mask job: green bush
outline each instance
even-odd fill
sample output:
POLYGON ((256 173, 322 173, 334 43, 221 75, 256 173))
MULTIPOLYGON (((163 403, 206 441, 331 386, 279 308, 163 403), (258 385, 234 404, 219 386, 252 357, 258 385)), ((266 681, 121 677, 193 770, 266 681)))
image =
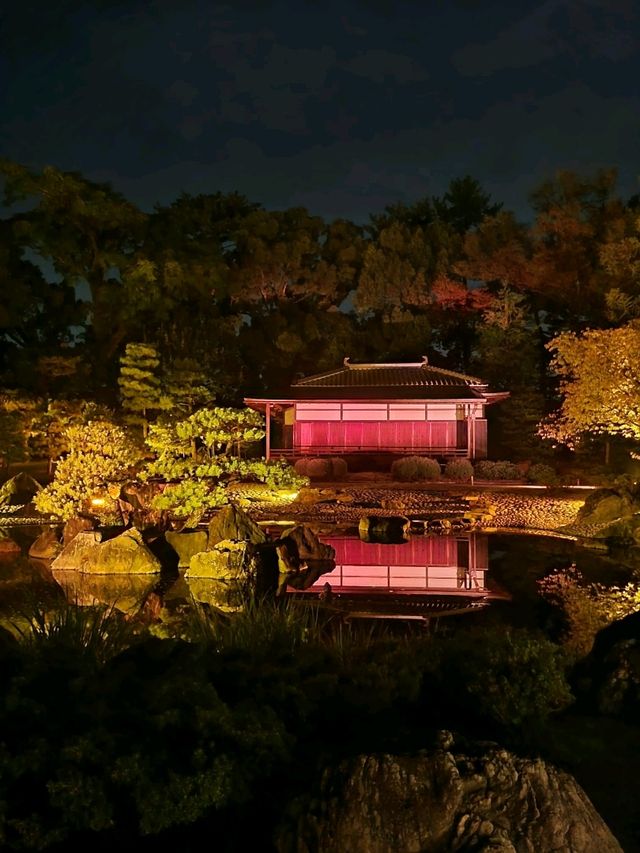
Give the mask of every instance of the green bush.
POLYGON ((445 466, 445 476, 449 479, 459 481, 466 481, 470 480, 474 473, 473 467, 469 460, 465 459, 454 458, 448 460, 445 466))
POLYGON ((394 480, 405 482, 418 481, 431 481, 439 478, 441 474, 440 464, 435 460, 428 457, 412 456, 403 458, 393 461, 391 468, 391 473, 394 480))
POLYGON ((519 469, 514 463, 505 460, 501 461, 481 460, 474 466, 474 475, 477 479, 496 480, 514 480, 519 479, 521 475, 519 469))
POLYGON ((471 708, 481 717, 508 729, 515 729, 543 723, 552 713, 563 709, 573 700, 565 676, 566 658, 562 649, 542 635, 523 629, 505 629, 501 627, 464 630, 452 638, 444 640, 435 664, 441 688, 452 705, 471 708))
POLYGON ((530 483, 538 485, 556 485, 558 482, 558 477, 553 467, 542 463, 537 463, 532 465, 531 465, 527 473, 527 478, 530 483))

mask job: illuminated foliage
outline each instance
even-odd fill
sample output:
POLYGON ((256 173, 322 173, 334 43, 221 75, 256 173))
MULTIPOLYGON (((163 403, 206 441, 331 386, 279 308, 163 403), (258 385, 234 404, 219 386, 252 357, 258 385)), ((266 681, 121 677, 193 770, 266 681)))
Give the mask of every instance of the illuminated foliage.
POLYGON ((297 475, 292 467, 285 462, 261 458, 245 459, 230 455, 234 452, 239 453, 244 445, 260 440, 265 434, 263 417, 254 410, 217 407, 213 409, 201 409, 186 419, 170 425, 154 425, 150 427, 147 444, 157 457, 140 473, 141 480, 159 476, 170 483, 153 502, 154 508, 168 510, 180 518, 188 518, 192 524, 207 510, 223 505, 227 502, 225 487, 232 479, 264 483, 274 488, 296 490, 308 482, 307 478, 297 475))
POLYGON ((156 347, 146 343, 128 343, 120 362, 120 373, 118 381, 123 409, 134 415, 133 419, 141 423, 146 437, 148 429, 148 412, 153 411, 165 410, 171 407, 171 400, 162 392, 160 376, 160 358, 156 347))
POLYGON ((113 497, 109 491, 109 487, 125 481, 140 456, 140 450, 121 427, 104 420, 96 420, 86 424, 72 426, 67 429, 68 454, 58 461, 53 481, 38 494, 34 502, 40 512, 68 519, 85 509, 92 496, 99 495, 105 499, 104 513, 113 507, 113 497))
POLYGON ((640 440, 640 325, 632 322, 618 329, 588 330, 582 334, 564 333, 553 339, 547 346, 552 355, 551 368, 559 378, 562 402, 559 410, 539 427, 540 436, 572 447, 585 432, 617 435, 640 440))

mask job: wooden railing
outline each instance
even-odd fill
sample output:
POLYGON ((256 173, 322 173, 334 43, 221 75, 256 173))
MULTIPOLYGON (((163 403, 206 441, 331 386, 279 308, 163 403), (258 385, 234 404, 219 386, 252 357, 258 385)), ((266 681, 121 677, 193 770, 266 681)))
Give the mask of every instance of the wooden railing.
POLYGON ((401 446, 390 448, 382 448, 375 446, 346 447, 342 445, 326 445, 324 446, 300 446, 293 448, 284 448, 270 447, 270 453, 271 457, 281 457, 286 458, 308 456, 338 456, 364 454, 393 456, 404 455, 426 455, 446 457, 456 456, 467 457, 469 452, 466 446, 462 447, 428 446, 429 447, 401 446))

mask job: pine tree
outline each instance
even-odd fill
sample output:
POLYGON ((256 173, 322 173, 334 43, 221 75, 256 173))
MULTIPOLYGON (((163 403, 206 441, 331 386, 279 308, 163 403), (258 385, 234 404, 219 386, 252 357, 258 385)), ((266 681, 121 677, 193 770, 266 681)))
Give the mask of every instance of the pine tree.
POLYGON ((148 415, 150 411, 164 410, 171 407, 171 402, 162 392, 160 376, 160 359, 156 346, 143 343, 129 343, 120 359, 120 374, 118 379, 123 409, 133 415, 131 420, 142 424, 144 437, 148 432, 148 415))

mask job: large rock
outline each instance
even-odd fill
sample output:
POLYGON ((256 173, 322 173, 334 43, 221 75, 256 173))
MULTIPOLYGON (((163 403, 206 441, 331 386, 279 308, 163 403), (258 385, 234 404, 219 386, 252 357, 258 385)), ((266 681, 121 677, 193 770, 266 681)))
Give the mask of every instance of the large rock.
POLYGON ((78 533, 74 537, 63 549, 53 562, 51 568, 57 570, 82 570, 84 563, 90 554, 94 552, 102 541, 102 533, 98 531, 83 531, 78 533))
MULTIPOLYGON (((113 538, 101 543, 88 553, 81 565, 79 570, 96 574, 153 574, 161 571, 161 562, 146 545, 138 529, 132 528, 113 538)), ((74 541, 84 534, 79 534, 74 541)))
POLYGON ((569 531, 574 531, 587 537, 598 539, 640 544, 640 498, 627 489, 622 487, 614 489, 598 489, 588 496, 574 523, 568 526, 569 531))
POLYGON ((330 561, 335 559, 335 551, 333 547, 322 542, 311 528, 305 525, 299 525, 287 530, 282 534, 282 538, 288 538, 296 543, 299 559, 306 562, 310 560, 330 561))
POLYGON ((31 545, 28 552, 29 556, 38 559, 53 559, 60 553, 62 546, 60 539, 59 529, 54 527, 48 527, 41 533, 31 545))
POLYGON ((229 582, 242 581, 245 577, 248 568, 247 564, 250 556, 250 550, 247 541, 224 540, 217 543, 209 550, 194 554, 190 560, 189 566, 185 574, 185 578, 203 578, 214 579, 229 582))
POLYGON ((165 535, 166 540, 169 544, 176 552, 178 556, 178 564, 181 568, 189 566, 191 558, 196 554, 205 551, 207 547, 208 537, 207 531, 203 530, 180 532, 168 531, 165 535))
POLYGON ((276 840, 277 853, 332 853, 339 850, 354 853, 440 853, 444 851, 498 851, 520 853, 551 851, 566 853, 621 853, 621 848, 574 778, 539 759, 519 759, 505 750, 489 746, 479 754, 468 755, 452 749, 451 738, 442 732, 442 747, 411 758, 388 755, 361 755, 325 772, 318 792, 291 805, 291 823, 284 824, 276 840))
POLYGON ((234 504, 230 504, 219 511, 209 524, 208 547, 211 548, 221 541, 230 540, 244 540, 256 545, 266 542, 267 536, 263 530, 244 512, 234 504))

